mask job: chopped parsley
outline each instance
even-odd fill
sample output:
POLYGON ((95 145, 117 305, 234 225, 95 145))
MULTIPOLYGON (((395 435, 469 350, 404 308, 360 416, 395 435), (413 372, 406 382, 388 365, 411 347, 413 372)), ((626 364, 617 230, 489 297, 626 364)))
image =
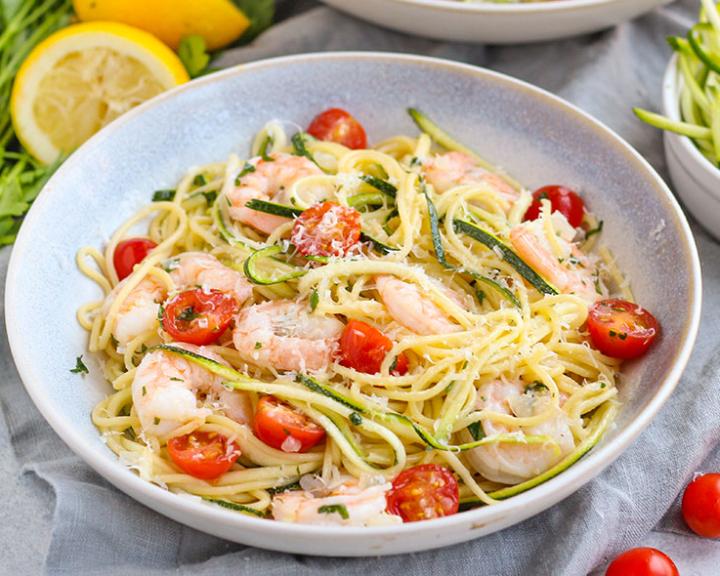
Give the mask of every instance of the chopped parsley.
POLYGON ((184 382, 184 380, 180 378, 176 377, 170 377, 169 380, 174 381, 180 382, 184 382))
POLYGON ((478 441, 482 439, 486 436, 481 421, 478 421, 468 425, 467 429, 470 433, 474 441, 478 441))
POLYGON ((76 358, 76 364, 74 368, 70 369, 70 373, 83 374, 89 374, 89 370, 85 364, 82 359, 82 354, 76 358))
POLYGON ((194 320, 200 316, 195 310, 193 306, 189 306, 181 311, 177 316, 177 319, 186 322, 190 322, 194 320))
POLYGON ((203 192, 201 193, 204 197, 208 206, 212 205, 215 201, 217 197, 217 191, 209 191, 207 192, 203 192))
POLYGON ((252 173, 256 171, 256 167, 252 164, 250 162, 246 162, 242 170, 237 176, 235 180, 235 185, 239 185, 242 178, 248 174, 252 173))
POLYGON ((158 190, 153 193, 152 200, 154 202, 167 201, 171 201, 175 198, 176 190, 172 189, 161 189, 163 190, 158 190))
POLYGON ((155 417, 154 420, 154 425, 159 425, 161 420, 159 417, 155 417))
POLYGON ((311 294, 310 297, 310 307, 313 312, 317 307, 319 302, 319 295, 316 289, 314 289, 311 294))
POLYGON ((146 386, 143 386, 142 389, 142 396, 146 396, 147 395, 147 391, 146 386))
POLYGON ((207 180, 203 174, 198 174, 194 177, 193 181, 193 185, 199 187, 203 186, 207 184, 207 180))
POLYGON ((261 349, 263 345, 262 344, 262 343, 258 341, 256 342, 255 343, 254 348, 257 350, 261 349))
POLYGON ((527 386, 526 385, 525 392, 538 392, 547 391, 548 387, 543 383, 539 381, 536 380, 531 384, 527 386))
POLYGON ((341 504, 332 504, 328 505, 323 505, 318 508, 318 513, 327 514, 331 514, 336 513, 340 515, 345 520, 349 519, 349 514, 347 509, 345 505, 341 504))

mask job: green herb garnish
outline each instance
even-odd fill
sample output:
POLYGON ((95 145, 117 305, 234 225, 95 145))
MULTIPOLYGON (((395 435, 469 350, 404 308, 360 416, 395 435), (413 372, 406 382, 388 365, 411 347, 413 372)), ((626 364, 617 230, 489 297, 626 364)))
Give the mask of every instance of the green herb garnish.
POLYGON ((82 374, 88 374, 89 370, 82 360, 82 355, 76 358, 76 367, 70 370, 71 373, 82 374))
POLYGON ((311 294, 309 300, 311 311, 314 311, 317 307, 319 303, 319 296, 318 291, 314 289, 311 294))
POLYGON ((328 505, 323 505, 318 508, 318 513, 327 514, 331 514, 336 513, 340 515, 345 520, 349 519, 349 514, 347 509, 345 505, 341 504, 332 504, 328 505))
POLYGON ((153 193, 152 200, 154 202, 167 201, 171 201, 175 198, 176 190, 172 189, 161 189, 163 190, 158 190, 153 193))
POLYGON ((210 56, 206 49, 206 44, 204 38, 199 35, 190 35, 182 38, 178 47, 178 55, 191 78, 195 78, 208 72, 208 66, 210 62, 210 56))

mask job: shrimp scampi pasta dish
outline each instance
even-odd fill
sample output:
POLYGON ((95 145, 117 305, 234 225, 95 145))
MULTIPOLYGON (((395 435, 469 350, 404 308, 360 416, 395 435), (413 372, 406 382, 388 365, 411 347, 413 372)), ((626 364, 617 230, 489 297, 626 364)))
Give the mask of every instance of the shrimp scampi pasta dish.
POLYGON ((77 260, 81 271, 100 286, 105 296, 80 308, 77 319, 88 332, 92 366, 112 384, 112 393, 95 407, 92 418, 108 447, 142 478, 168 490, 249 515, 286 522, 326 525, 374 526, 439 518, 512 497, 559 474, 590 450, 608 427, 616 411, 621 361, 642 356, 659 333, 658 321, 633 300, 629 286, 600 242, 602 226, 575 190, 554 184, 532 192, 487 163, 418 110, 409 109, 420 135, 393 137, 369 147, 364 127, 349 113, 335 107, 316 116, 306 130, 289 134, 279 120, 267 123, 255 137, 249 157, 195 167, 172 189, 148 193, 148 203, 114 232, 105 247, 81 247, 77 260))

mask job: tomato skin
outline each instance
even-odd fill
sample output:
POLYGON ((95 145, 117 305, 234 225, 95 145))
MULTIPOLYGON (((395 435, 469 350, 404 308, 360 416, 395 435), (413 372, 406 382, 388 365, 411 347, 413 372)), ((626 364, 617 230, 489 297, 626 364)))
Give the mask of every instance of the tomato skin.
POLYGON ((638 305, 621 299, 608 299, 594 303, 590 309, 587 323, 593 345, 602 353, 608 356, 621 359, 633 359, 645 354, 660 332, 660 325, 652 314, 638 305))
POLYGON ((295 220, 291 234, 291 241, 299 253, 305 256, 329 256, 342 257, 346 255, 349 250, 359 242, 361 233, 361 214, 353 208, 342 206, 333 202, 324 202, 315 205, 306 210, 295 220))
POLYGON ((165 305, 162 321, 163 329, 171 335, 174 340, 199 345, 207 345, 217 341, 222 334, 228 327, 238 309, 238 303, 231 294, 217 290, 192 289, 181 292, 172 297, 165 305))
POLYGON ((456 478, 448 468, 434 464, 424 464, 407 469, 400 473, 393 481, 391 490, 387 494, 387 511, 392 514, 398 515, 406 522, 412 522, 448 516, 457 513, 459 508, 459 488, 456 478))
POLYGON ((540 201, 547 198, 551 204, 551 212, 561 212, 567 219, 571 226, 578 228, 582 223, 585 211, 584 203, 581 197, 573 190, 564 186, 555 185, 551 185, 540 188, 533 193, 533 201, 523 217, 525 221, 537 219, 540 215, 542 206, 540 201))
POLYGON ((679 576, 679 572, 673 561, 665 554, 657 549, 641 547, 628 550, 615 558, 606 571, 606 576, 679 576))
POLYGON ((299 444, 299 449, 292 452, 306 452, 325 438, 325 430, 319 425, 301 412, 272 396, 264 396, 259 401, 256 408, 253 425, 255 435, 266 444, 281 451, 288 437, 294 438, 299 444))
POLYGON ((113 255, 113 264, 119 280, 122 280, 131 274, 135 265, 141 263, 151 250, 158 245, 150 239, 137 237, 123 240, 116 245, 113 255))
POLYGON ((684 519, 690 528, 698 535, 707 538, 720 538, 720 473, 710 473, 698 477, 691 482, 685 490, 682 502, 682 511, 684 519))
MULTIPOLYGON (((392 341, 379 330, 362 321, 351 319, 345 327, 340 339, 340 363, 344 366, 352 368, 363 373, 374 374, 378 373, 387 354, 392 348, 392 341)), ((402 352, 397 358, 393 374, 402 375, 408 371, 408 359, 402 352)))
POLYGON ((189 434, 172 438, 167 443, 168 452, 173 462, 184 472, 199 479, 212 480, 217 478, 229 470, 241 454, 239 447, 230 441, 224 436, 215 433, 199 431, 195 431, 189 434))
POLYGON ((363 127, 358 120, 345 110, 337 108, 332 108, 322 112, 315 117, 310 124, 307 130, 308 133, 319 140, 336 142, 352 149, 362 149, 367 148, 367 139, 365 131, 363 127))

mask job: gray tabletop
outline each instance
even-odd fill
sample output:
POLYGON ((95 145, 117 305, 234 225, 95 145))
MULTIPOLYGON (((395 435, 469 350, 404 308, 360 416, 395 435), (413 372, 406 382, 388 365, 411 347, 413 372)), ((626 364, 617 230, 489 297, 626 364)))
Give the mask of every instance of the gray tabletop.
MULTIPOLYGON (((718 574, 720 543, 692 537, 680 519, 677 497, 696 471, 720 471, 720 353, 720 245, 693 223, 704 273, 704 313, 697 347, 679 387, 647 432, 606 472, 560 504, 520 525, 476 541, 442 550, 390 558, 324 559, 267 552, 220 540, 165 519, 112 488, 69 451, 39 415, 24 390, 12 363, 3 324, 0 342, 0 574, 140 575, 307 574, 341 571, 348 576, 372 574, 481 574, 485 576, 578 576, 602 574, 609 559, 625 548, 643 544, 659 547, 674 558, 683 576, 718 574)), ((683 0, 612 30, 575 39, 537 45, 497 48, 433 42, 389 32, 354 20, 308 0, 280 3, 280 23, 250 46, 226 53, 219 62, 224 66, 271 56, 309 51, 363 49, 409 52, 448 58, 493 68, 536 84, 566 98, 602 120, 628 140, 665 176, 666 172, 660 134, 636 121, 629 110, 634 105, 659 109, 661 77, 670 53, 663 38, 685 31, 695 16, 700 0, 683 0)), ((0 251, 0 272, 4 279, 10 248, 0 251)))

